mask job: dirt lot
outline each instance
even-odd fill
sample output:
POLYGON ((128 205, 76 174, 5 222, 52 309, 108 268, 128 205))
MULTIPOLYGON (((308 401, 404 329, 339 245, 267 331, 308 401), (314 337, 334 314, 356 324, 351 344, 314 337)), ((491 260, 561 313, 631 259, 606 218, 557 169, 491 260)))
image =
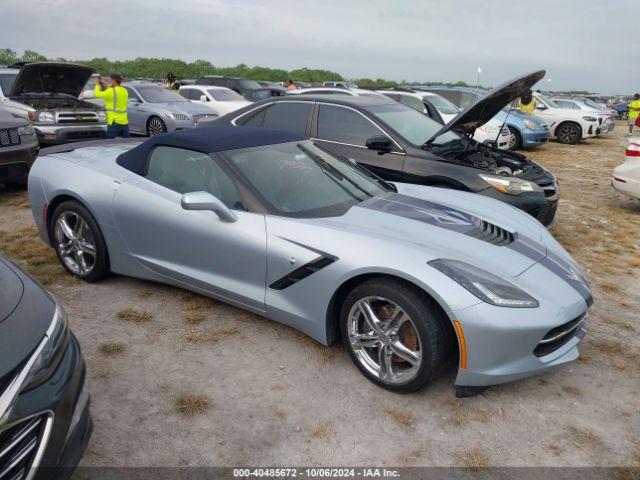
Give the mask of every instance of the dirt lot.
POLYGON ((397 396, 374 386, 358 373, 340 346, 325 348, 291 329, 225 305, 166 287, 118 276, 93 286, 74 281, 62 271, 51 251, 37 240, 25 193, 0 191, 0 251, 30 270, 64 302, 87 361, 95 431, 82 464, 127 466, 242 465, 387 465, 547 466, 640 465, 640 339, 640 202, 615 194, 609 184, 610 170, 624 158, 624 125, 618 124, 613 135, 569 147, 554 143, 529 154, 557 174, 563 194, 554 234, 586 269, 594 290, 595 301, 579 361, 558 370, 515 383, 494 387, 477 397, 459 401, 453 397, 453 375, 446 376, 418 394, 397 396))

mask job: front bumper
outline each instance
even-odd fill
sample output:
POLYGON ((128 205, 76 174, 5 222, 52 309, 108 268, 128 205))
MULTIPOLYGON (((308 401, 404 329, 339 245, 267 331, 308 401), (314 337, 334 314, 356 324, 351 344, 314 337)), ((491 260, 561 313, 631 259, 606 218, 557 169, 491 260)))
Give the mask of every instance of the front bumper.
POLYGON ((535 218, 546 227, 550 227, 553 224, 557 210, 559 201, 559 189, 556 183, 554 189, 544 193, 539 193, 515 195, 509 195, 501 192, 494 188, 490 188, 477 192, 506 203, 527 213, 535 218))
POLYGON ((92 425, 89 409, 89 397, 86 383, 86 369, 79 345, 72 333, 66 350, 57 368, 49 380, 33 389, 20 394, 8 420, 8 428, 26 419, 41 417, 47 425, 37 437, 36 455, 28 460, 29 466, 38 461, 38 467, 33 480, 47 480, 52 479, 61 480, 69 478, 82 455, 91 435, 92 425))
POLYGON ((550 137, 550 132, 546 129, 535 130, 526 128, 521 131, 522 143, 522 147, 526 148, 530 148, 538 146, 548 142, 550 137))
POLYGON ((596 122, 592 122, 587 124, 586 128, 583 127, 583 133, 582 138, 590 138, 595 137, 600 134, 601 130, 597 122, 596 120, 596 122))
POLYGON ((586 334, 585 323, 587 303, 578 293, 560 279, 549 274, 542 265, 536 264, 518 277, 525 277, 523 283, 532 286, 539 295, 540 306, 536 308, 507 308, 481 303, 453 312, 454 318, 458 320, 464 333, 467 353, 466 368, 459 368, 455 383, 459 386, 487 386, 521 379, 577 359, 579 352, 577 346, 586 334), (563 330, 568 332, 553 343, 547 343, 563 330), (569 324, 566 330, 559 328, 569 324), (545 302, 542 297, 551 299, 545 302))
POLYGON ((0 147, 0 183, 22 183, 26 182, 28 173, 35 160, 39 150, 38 140, 35 134, 31 135, 24 135, 20 137, 21 141, 20 145, 0 147))
POLYGON ((58 124, 51 124, 47 125, 41 124, 34 124, 34 125, 40 144, 45 145, 54 145, 78 141, 82 141, 97 140, 105 138, 107 127, 106 123, 102 124, 66 124, 62 125, 58 124))
POLYGON ((600 127, 601 133, 602 134, 610 133, 614 131, 615 123, 613 120, 605 120, 600 127))

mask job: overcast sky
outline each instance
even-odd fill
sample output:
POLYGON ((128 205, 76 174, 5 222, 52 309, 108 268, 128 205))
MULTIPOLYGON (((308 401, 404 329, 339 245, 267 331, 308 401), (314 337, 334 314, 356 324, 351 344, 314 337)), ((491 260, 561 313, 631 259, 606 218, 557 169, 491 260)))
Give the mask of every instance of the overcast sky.
POLYGON ((482 66, 481 83, 494 86, 518 74, 541 68, 547 69, 547 78, 541 83, 552 89, 583 89, 611 93, 632 93, 640 90, 640 62, 638 47, 640 40, 640 0, 538 0, 534 1, 472 0, 342 0, 137 0, 88 1, 84 0, 40 0, 36 2, 3 1, 0 37, 0 47, 35 50, 49 57, 127 59, 146 56, 179 58, 188 61, 204 58, 221 67, 242 63, 289 69, 303 67, 331 69, 349 78, 367 77, 400 80, 464 81, 475 83, 477 66, 482 66))

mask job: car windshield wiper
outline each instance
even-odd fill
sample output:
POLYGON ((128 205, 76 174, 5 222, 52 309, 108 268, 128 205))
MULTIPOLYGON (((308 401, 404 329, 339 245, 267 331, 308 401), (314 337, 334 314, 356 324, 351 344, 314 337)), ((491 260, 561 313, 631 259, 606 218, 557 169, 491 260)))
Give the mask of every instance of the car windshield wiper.
POLYGON ((365 194, 367 197, 371 197, 372 195, 358 185, 352 180, 338 171, 334 167, 330 165, 321 157, 308 149, 301 144, 296 145, 308 156, 316 163, 321 170, 347 193, 355 199, 360 200, 357 196, 343 185, 340 181, 345 180, 358 190, 365 194))

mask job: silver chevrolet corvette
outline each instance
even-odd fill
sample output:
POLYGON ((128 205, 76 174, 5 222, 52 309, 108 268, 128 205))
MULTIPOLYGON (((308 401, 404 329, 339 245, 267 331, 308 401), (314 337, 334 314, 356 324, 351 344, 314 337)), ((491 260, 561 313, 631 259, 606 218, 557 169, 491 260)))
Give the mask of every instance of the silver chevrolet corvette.
POLYGON ((54 248, 62 264, 72 274, 91 283, 113 273, 161 282, 206 295, 299 329, 325 345, 342 339, 355 365, 372 382, 395 392, 412 392, 429 383, 446 365, 457 364, 456 395, 476 395, 489 385, 522 378, 576 359, 591 298, 588 282, 572 258, 534 218, 504 203, 472 193, 382 181, 348 160, 332 155, 311 141, 284 132, 247 128, 212 128, 176 132, 142 140, 119 140, 66 145, 46 150, 39 156, 29 176, 29 194, 34 217, 42 239, 54 248))

